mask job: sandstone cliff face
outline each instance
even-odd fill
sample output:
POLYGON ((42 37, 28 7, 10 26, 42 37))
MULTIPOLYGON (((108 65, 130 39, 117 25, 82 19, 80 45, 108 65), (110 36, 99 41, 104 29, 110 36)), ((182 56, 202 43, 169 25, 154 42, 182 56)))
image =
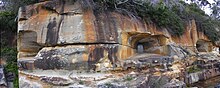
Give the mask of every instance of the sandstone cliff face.
POLYGON ((139 45, 144 50, 140 52, 145 52, 158 54, 165 55, 176 55, 179 57, 184 57, 185 53, 181 52, 181 48, 173 49, 181 54, 172 53, 172 48, 170 44, 180 45, 192 51, 197 51, 196 46, 198 40, 210 43, 207 49, 200 51, 207 51, 211 53, 213 46, 209 39, 202 32, 198 32, 196 25, 194 20, 188 22, 185 28, 185 31, 183 35, 179 37, 175 36, 171 36, 166 29, 162 29, 158 28, 153 24, 147 24, 140 19, 134 18, 129 17, 116 12, 107 11, 99 12, 95 11, 89 6, 92 3, 79 0, 75 2, 68 0, 64 1, 58 0, 52 1, 45 1, 32 5, 21 7, 19 11, 18 21, 18 54, 19 68, 21 72, 27 70, 33 70, 37 69, 48 70, 60 69, 65 70, 95 70, 99 68, 103 70, 115 69, 115 68, 124 66, 120 63, 138 53, 139 45), (87 7, 83 6, 84 4, 88 5, 87 7))
MULTIPOLYGON (((72 61, 79 61, 77 60, 69 60, 73 56, 81 57, 80 61, 98 60, 103 57, 103 55, 99 56, 95 53, 104 53, 104 51, 108 52, 108 57, 114 57, 115 60, 125 59, 135 54, 136 52, 137 43, 141 40, 148 38, 154 38, 153 40, 159 41, 157 46, 161 46, 166 45, 170 43, 176 43, 179 45, 191 47, 195 47, 198 40, 211 41, 202 33, 197 31, 195 22, 194 20, 190 21, 186 27, 185 34, 179 37, 172 36, 168 33, 166 29, 158 29, 155 25, 151 24, 147 24, 138 19, 130 18, 119 13, 107 11, 102 13, 94 12, 91 8, 85 9, 81 6, 81 1, 73 2, 68 1, 64 2, 56 1, 46 1, 34 5, 30 5, 25 7, 20 8, 19 14, 18 41, 18 52, 19 50, 18 58, 23 59, 27 57, 34 59, 35 55, 46 51, 51 52, 57 48, 64 49, 67 47, 65 46, 75 47, 66 51, 70 51, 66 54, 68 60, 72 63, 72 61), (68 54, 71 52, 71 55, 68 54)), ((35 57, 43 57, 42 55, 38 55, 35 57)), ((148 42, 147 40, 144 42, 148 42)), ((162 53, 165 51, 161 51, 162 53)))

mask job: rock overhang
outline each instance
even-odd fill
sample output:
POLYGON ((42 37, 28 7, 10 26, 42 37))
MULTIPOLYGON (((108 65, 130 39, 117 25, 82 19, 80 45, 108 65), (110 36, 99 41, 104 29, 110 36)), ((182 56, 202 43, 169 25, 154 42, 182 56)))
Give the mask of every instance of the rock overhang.
MULTIPOLYGON (((39 49, 43 49, 45 47, 50 47, 72 45, 72 46, 79 45, 86 46, 91 45, 95 45, 99 46, 100 44, 103 46, 108 47, 109 44, 120 48, 117 48, 117 56, 121 59, 125 59, 135 54, 136 52, 137 43, 143 41, 147 42, 144 39, 152 38, 161 42, 158 46, 162 46, 170 44, 174 42, 181 45, 183 44, 187 44, 186 46, 194 47, 197 40, 202 39, 208 40, 206 36, 202 33, 197 31, 195 25, 195 21, 188 22, 192 25, 186 27, 186 31, 183 35, 179 37, 170 35, 166 29, 161 29, 157 28, 154 24, 148 24, 139 19, 129 17, 113 11, 106 11, 98 13, 93 11, 93 9, 89 6, 85 9, 82 4, 86 2, 77 0, 76 2, 65 0, 63 1, 57 0, 53 1, 46 1, 20 8, 18 18, 19 22, 18 32, 19 36, 18 47, 19 54, 24 54, 26 55, 18 55, 20 56, 26 57, 29 51, 25 50, 25 46, 29 46, 28 49, 33 51, 29 53, 38 53, 39 49)), ((85 3, 91 5, 91 2, 87 2, 85 3)), ((164 47, 160 49, 165 49, 164 47)))
MULTIPOLYGON (((80 74, 83 69, 83 71, 94 70, 98 72, 101 71, 118 70, 123 71, 130 66, 139 69, 145 68, 149 66, 149 64, 153 66, 163 66, 169 71, 168 65, 175 65, 176 63, 184 58, 188 58, 189 55, 196 56, 196 43, 200 40, 210 41, 207 36, 197 30, 195 20, 188 21, 182 36, 173 36, 164 28, 159 28, 154 24, 145 22, 138 18, 133 18, 114 11, 94 11, 91 1, 83 2, 86 0, 77 0, 74 2, 76 0, 55 0, 51 1, 45 0, 39 3, 20 8, 18 19, 18 58, 20 75, 25 76, 24 72, 38 71, 47 72, 54 71, 55 73, 59 73, 59 71, 69 71, 64 75, 68 75, 70 71, 77 70, 80 74), (145 54, 146 53, 152 53, 157 55, 147 55, 141 59, 137 57, 142 55, 136 51, 138 44, 143 44, 145 54), (134 58, 131 60, 128 58, 134 58)), ((56 79, 64 82, 63 78, 55 77, 40 76, 40 80, 50 84, 57 83, 56 79)), ((40 73, 46 76, 48 73, 40 73)), ((216 42, 214 46, 219 45, 216 42)))

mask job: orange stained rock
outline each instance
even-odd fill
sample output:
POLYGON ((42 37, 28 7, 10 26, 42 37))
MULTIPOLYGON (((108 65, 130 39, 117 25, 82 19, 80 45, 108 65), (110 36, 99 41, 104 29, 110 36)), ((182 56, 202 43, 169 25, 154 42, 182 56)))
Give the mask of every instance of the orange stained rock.
POLYGON ((88 57, 89 55, 85 53, 84 52, 82 56, 83 58, 82 57, 83 61, 86 61, 84 62, 88 61, 88 57))
POLYGON ((86 36, 86 40, 89 42, 96 41, 95 24, 94 26, 94 24, 95 18, 92 10, 90 9, 88 10, 83 13, 83 17, 86 31, 85 30, 86 36))
POLYGON ((195 46, 198 39, 198 36, 196 24, 195 20, 192 20, 191 25, 192 25, 191 29, 192 27, 191 37, 192 35, 192 42, 194 45, 195 46))
POLYGON ((198 38, 201 39, 208 41, 210 41, 207 36, 203 33, 202 32, 198 32, 198 38))
POLYGON ((134 54, 134 49, 131 48, 126 46, 121 46, 120 45, 119 50, 117 54, 117 55, 121 60, 122 58, 122 60, 134 55, 135 53, 134 54))
POLYGON ((125 32, 133 32, 134 31, 135 33, 136 30, 134 26, 134 21, 133 23, 131 18, 130 20, 128 17, 122 17, 123 28, 121 29, 124 29, 125 32))
POLYGON ((161 76, 162 73, 158 71, 156 72, 154 72, 153 75, 156 76, 161 76))

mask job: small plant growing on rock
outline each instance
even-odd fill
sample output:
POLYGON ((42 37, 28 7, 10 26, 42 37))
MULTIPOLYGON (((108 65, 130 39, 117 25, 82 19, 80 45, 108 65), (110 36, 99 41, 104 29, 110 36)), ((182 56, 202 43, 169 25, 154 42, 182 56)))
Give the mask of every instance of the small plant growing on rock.
POLYGON ((125 81, 129 81, 133 80, 133 77, 129 76, 128 75, 125 79, 125 81))
POLYGON ((203 70, 202 69, 197 67, 198 66, 192 66, 188 68, 187 71, 187 72, 192 73, 198 72, 203 70))
POLYGON ((81 79, 79 82, 80 85, 83 85, 84 83, 81 79))
POLYGON ((110 83, 105 83, 105 86, 110 87, 114 86, 110 83))

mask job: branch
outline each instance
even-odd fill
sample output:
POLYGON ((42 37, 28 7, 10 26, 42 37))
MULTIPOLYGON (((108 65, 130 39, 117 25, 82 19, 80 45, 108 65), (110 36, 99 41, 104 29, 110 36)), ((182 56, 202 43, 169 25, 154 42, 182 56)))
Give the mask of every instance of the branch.
POLYGON ((125 1, 119 0, 116 1, 117 5, 123 4, 129 1, 127 0, 123 0, 125 1))

